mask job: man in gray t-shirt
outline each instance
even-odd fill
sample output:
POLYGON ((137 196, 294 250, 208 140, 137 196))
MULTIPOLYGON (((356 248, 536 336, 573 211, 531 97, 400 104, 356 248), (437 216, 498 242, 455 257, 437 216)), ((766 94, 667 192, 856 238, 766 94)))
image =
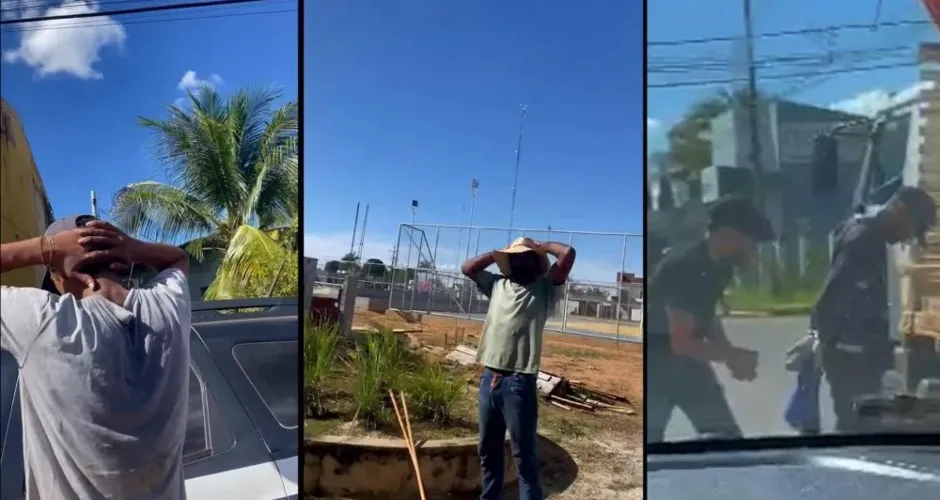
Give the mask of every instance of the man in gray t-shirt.
POLYGON ((40 264, 48 269, 41 289, 0 287, 0 330, 3 348, 14 356, 19 368, 27 500, 86 499, 185 499, 182 458, 188 403, 190 300, 188 289, 188 256, 174 246, 146 243, 127 237, 111 225, 89 216, 74 216, 55 222, 43 237, 3 244, 0 253, 0 273, 40 264), (128 289, 128 281, 135 264, 157 269, 158 276, 144 288, 128 289))
POLYGON ((537 452, 538 399, 536 383, 541 354, 543 329, 557 298, 555 290, 566 282, 575 260, 575 249, 560 243, 537 243, 528 238, 519 238, 509 247, 472 258, 462 265, 462 273, 475 282, 478 288, 490 301, 478 349, 477 361, 486 367, 480 383, 479 404, 479 450, 482 472, 482 500, 501 499, 504 476, 504 440, 508 429, 520 485, 520 499, 542 499, 537 452), (495 263, 502 274, 495 274, 484 270, 495 263), (556 257, 556 264, 549 266, 548 253, 556 257))

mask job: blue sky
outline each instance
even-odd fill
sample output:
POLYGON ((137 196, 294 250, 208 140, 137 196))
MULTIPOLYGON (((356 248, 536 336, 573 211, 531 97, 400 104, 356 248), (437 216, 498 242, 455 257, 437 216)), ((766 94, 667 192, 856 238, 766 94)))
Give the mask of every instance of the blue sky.
MULTIPOLYGON (((62 25, 32 24, 26 32, 3 26, 2 94, 20 116, 56 216, 90 211, 89 191, 96 190, 101 213, 107 214, 113 193, 127 183, 148 179, 163 180, 162 167, 150 157, 150 135, 136 123, 139 115, 154 118, 163 116, 165 108, 183 95, 183 90, 203 80, 212 83, 223 94, 251 85, 273 85, 281 88, 288 99, 296 99, 298 77, 297 12, 248 15, 246 13, 296 9, 295 0, 275 0, 260 6, 214 8, 107 18, 59 21, 62 25), (212 18, 165 21, 208 16, 212 18)), ((144 6, 148 2, 121 2, 121 8, 144 6)), ((3 1, 4 17, 15 12, 7 10, 14 2, 3 1)), ((78 12, 77 2, 71 2, 70 11, 78 12)), ((59 2, 41 2, 47 6, 63 5, 59 2)), ((28 12, 26 18, 45 13, 28 12)), ((104 9, 117 8, 105 2, 104 9)), ((40 2, 31 1, 24 4, 35 6, 40 2)), ((61 9, 46 14, 61 13, 61 9)))
MULTIPOLYGON (((867 29, 840 31, 833 37, 803 35, 757 40, 756 59, 764 60, 793 55, 834 53, 843 60, 833 65, 800 68, 795 71, 793 66, 762 68, 758 74, 760 87, 798 101, 850 110, 864 110, 885 100, 889 93, 909 88, 918 76, 915 68, 891 69, 834 75, 825 75, 826 68, 862 67, 913 61, 913 52, 916 42, 936 39, 937 29, 931 26, 867 29), (796 72, 812 73, 814 77, 772 81, 761 76, 796 72), (866 60, 860 63, 853 51, 895 47, 910 47, 883 53, 880 59, 873 53, 861 54, 866 60)), ((874 23, 877 3, 882 3, 880 19, 885 22, 904 20, 928 20, 922 0, 862 1, 837 0, 828 2, 813 0, 792 0, 788 2, 753 0, 754 29, 756 34, 837 25, 874 23)), ((648 21, 648 41, 662 41, 739 35, 744 32, 741 0, 659 0, 649 2, 648 21)), ((664 146, 664 132, 679 119, 691 103, 716 91, 716 86, 686 88, 650 89, 647 98, 651 149, 664 146)), ((649 47, 648 64, 661 70, 663 65, 675 62, 742 59, 743 45, 723 42, 673 47, 649 47)), ((651 71, 649 84, 706 79, 721 79, 743 74, 742 65, 735 69, 729 64, 717 71, 668 75, 651 71)))
MULTIPOLYGON (((325 260, 348 252, 357 201, 371 204, 363 255, 389 261, 400 223, 411 221, 410 200, 419 200, 418 223, 466 225, 469 221, 471 177, 480 180, 473 225, 505 227, 509 224, 514 157, 521 102, 528 105, 515 211, 515 227, 630 233, 642 232, 643 115, 642 110, 642 2, 611 0, 574 3, 564 0, 379 2, 364 0, 310 2, 305 13, 305 254, 325 260)), ((621 262, 622 237, 574 237, 580 255, 574 277, 612 282, 621 262)), ((466 239, 455 230, 441 230, 438 266, 455 266, 466 254, 466 239)), ((506 232, 488 232, 481 237, 480 252, 507 244, 506 232)), ((641 241, 631 241, 627 269, 640 273, 642 266, 641 241)), ((434 245, 434 231, 429 231, 430 247, 434 245)), ((544 240, 548 233, 530 235, 544 240)))

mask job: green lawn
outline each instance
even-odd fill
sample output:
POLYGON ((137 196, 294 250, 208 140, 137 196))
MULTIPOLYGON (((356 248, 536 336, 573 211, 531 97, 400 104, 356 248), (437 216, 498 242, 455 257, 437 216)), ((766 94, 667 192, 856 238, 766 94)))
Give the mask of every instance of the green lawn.
POLYGON ((773 296, 768 290, 741 287, 729 290, 726 296, 726 303, 732 312, 749 312, 773 315, 804 315, 809 313, 818 295, 818 290, 798 290, 777 296, 773 296))

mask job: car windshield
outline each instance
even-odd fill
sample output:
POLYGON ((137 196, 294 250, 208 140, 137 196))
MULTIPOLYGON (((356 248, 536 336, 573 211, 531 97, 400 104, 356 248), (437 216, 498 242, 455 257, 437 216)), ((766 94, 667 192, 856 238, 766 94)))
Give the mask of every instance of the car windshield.
POLYGON ((800 0, 788 10, 765 2, 715 2, 707 6, 692 0, 649 2, 647 14, 648 154, 646 361, 646 429, 649 444, 719 439, 940 432, 940 267, 940 240, 934 227, 940 175, 940 116, 928 110, 940 107, 940 5, 935 1, 826 5, 800 0))

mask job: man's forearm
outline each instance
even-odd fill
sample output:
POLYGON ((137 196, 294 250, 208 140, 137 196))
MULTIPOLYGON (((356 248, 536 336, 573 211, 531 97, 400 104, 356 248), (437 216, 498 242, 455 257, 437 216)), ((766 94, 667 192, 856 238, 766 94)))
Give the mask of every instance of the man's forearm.
POLYGON ((567 255, 573 250, 571 246, 558 242, 544 242, 539 245, 545 252, 550 254, 556 258, 556 260, 560 260, 567 255))
POLYGON ((724 345, 700 339, 689 339, 683 342, 672 342, 672 348, 675 353, 684 356, 702 361, 713 362, 723 362, 728 359, 730 348, 730 344, 724 345))
POLYGON ((181 270, 188 275, 189 271, 189 258, 187 253, 183 250, 177 247, 170 245, 156 243, 152 243, 136 240, 131 246, 130 257, 132 261, 140 263, 160 271, 170 268, 176 268, 181 270))
POLYGON ((472 258, 464 262, 461 267, 461 271, 464 275, 469 277, 485 269, 496 262, 494 252, 489 252, 472 258))
POLYGON ((710 328, 706 336, 709 343, 724 348, 730 348, 732 345, 727 337, 720 318, 714 318, 710 328))
POLYGON ((0 274, 27 267, 43 265, 45 256, 45 264, 50 260, 51 248, 45 248, 40 236, 22 241, 0 244, 0 274))

